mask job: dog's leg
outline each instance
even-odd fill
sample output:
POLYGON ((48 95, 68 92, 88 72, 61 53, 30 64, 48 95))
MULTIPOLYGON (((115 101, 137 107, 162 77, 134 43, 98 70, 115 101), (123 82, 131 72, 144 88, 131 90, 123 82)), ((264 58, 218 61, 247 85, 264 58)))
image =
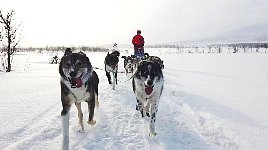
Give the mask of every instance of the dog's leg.
POLYGON ((99 107, 98 94, 95 93, 95 106, 98 107, 99 107))
POLYGON ((109 72, 106 71, 106 74, 109 84, 112 84, 111 80, 111 76, 109 72))
POLYGON ((136 110, 138 111, 141 110, 142 104, 137 98, 136 110))
POLYGON ((115 79, 117 85, 117 70, 115 73, 115 79))
POLYGON ((144 105, 143 103, 140 111, 143 118, 146 114, 146 109, 144 105))
POLYGON ((116 73, 112 72, 113 79, 113 83, 111 84, 113 84, 113 88, 111 89, 115 90, 116 79, 115 76, 116 73))
POLYGON ((151 103, 147 102, 146 109, 146 114, 149 118, 150 117, 149 108, 150 108, 150 104, 151 103))
POLYGON ((80 102, 76 102, 75 104, 77 108, 78 112, 79 123, 81 127, 81 131, 84 131, 83 119, 83 115, 81 107, 81 103, 80 102))
POLYGON ((87 101, 88 105, 88 111, 89 113, 88 124, 93 125, 97 124, 96 123, 96 122, 97 121, 93 120, 94 116, 95 102, 95 96, 92 96, 92 97, 88 103, 87 101))
POLYGON ((65 150, 69 150, 69 118, 70 114, 69 111, 70 107, 64 107, 61 113, 61 117, 62 125, 63 134, 62 149, 65 150))
POLYGON ((138 107, 143 118, 145 116, 146 108, 145 110, 144 103, 141 103, 139 100, 138 105, 138 107))
POLYGON ((98 108, 99 107, 98 94, 98 83, 96 83, 94 87, 94 92, 95 90, 94 94, 95 100, 95 104, 98 108))
POLYGON ((156 136, 155 128, 156 114, 158 107, 156 102, 153 102, 151 105, 151 119, 149 128, 150 130, 149 136, 151 137, 156 136))

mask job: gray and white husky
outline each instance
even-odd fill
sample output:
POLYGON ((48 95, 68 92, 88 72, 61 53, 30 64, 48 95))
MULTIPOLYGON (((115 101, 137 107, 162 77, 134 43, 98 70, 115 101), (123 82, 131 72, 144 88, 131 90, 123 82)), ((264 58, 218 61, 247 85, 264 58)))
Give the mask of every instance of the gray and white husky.
POLYGON ((156 115, 158 108, 159 100, 163 90, 164 84, 164 78, 161 67, 160 67, 159 63, 151 61, 141 61, 139 64, 137 69, 133 76, 132 84, 134 93, 135 93, 136 98, 137 102, 136 109, 138 111, 140 111, 142 118, 146 115, 151 118, 150 121, 149 129, 150 131, 149 136, 154 136, 156 135, 155 128, 156 115))
POLYGON ((94 119, 94 111, 96 104, 98 107, 98 89, 99 79, 96 73, 93 69, 88 57, 82 52, 77 53, 73 53, 70 48, 67 48, 64 55, 61 59, 59 66, 59 72, 61 77, 60 81, 61 89, 61 99, 63 110, 62 108, 61 115, 62 120, 63 138, 62 149, 67 150, 69 149, 69 124, 70 108, 74 102, 76 106, 78 111, 79 123, 82 131, 84 130, 83 119, 83 114, 81 108, 81 102, 83 101, 88 103, 88 108, 89 114, 87 123, 93 125, 97 122, 94 119))

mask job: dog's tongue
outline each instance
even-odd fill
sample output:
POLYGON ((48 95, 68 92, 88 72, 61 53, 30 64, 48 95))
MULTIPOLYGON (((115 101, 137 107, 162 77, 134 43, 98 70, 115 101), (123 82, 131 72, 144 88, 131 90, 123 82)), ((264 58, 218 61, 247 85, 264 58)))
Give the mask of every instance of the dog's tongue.
POLYGON ((71 80, 70 81, 72 86, 70 87, 74 88, 78 88, 81 87, 83 83, 81 78, 71 78, 71 80))
POLYGON ((83 83, 81 78, 77 78, 75 79, 76 85, 77 88, 81 87, 83 83))
POLYGON ((153 87, 146 87, 145 89, 145 93, 148 95, 150 95, 152 93, 153 89, 153 87))

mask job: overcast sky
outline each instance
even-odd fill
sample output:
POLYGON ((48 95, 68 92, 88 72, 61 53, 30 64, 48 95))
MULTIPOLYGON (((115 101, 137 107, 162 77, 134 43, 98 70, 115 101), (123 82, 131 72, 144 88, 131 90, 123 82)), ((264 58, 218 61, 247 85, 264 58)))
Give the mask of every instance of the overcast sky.
POLYGON ((91 45, 110 44, 114 43, 125 44, 131 44, 132 37, 136 34, 136 30, 140 29, 145 39, 146 44, 157 44, 177 42, 177 41, 204 38, 219 35, 228 31, 250 25, 268 22, 268 0, 0 0, 0 9, 4 12, 14 8, 16 20, 23 22, 23 33, 24 37, 20 45, 23 46, 30 46, 63 45, 68 46, 91 45))

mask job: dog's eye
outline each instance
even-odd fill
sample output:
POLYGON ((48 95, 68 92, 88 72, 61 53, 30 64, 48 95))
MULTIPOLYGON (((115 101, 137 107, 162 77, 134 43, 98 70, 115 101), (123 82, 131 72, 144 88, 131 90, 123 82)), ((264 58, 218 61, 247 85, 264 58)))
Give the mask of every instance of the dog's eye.
POLYGON ((71 63, 70 62, 66 62, 65 65, 65 67, 70 67, 71 65, 71 63))
POLYGON ((143 76, 148 75, 148 71, 147 70, 143 70, 142 72, 141 70, 141 75, 143 76))
POLYGON ((82 68, 83 67, 83 63, 79 62, 77 62, 76 65, 78 68, 82 68))

